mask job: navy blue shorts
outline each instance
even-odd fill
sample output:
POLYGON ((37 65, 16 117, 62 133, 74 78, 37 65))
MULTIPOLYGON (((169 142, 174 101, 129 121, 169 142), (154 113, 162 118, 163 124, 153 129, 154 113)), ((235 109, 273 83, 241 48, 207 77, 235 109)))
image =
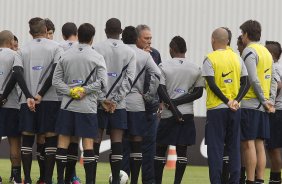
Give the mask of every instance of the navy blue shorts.
POLYGON ((3 136, 13 137, 20 136, 21 134, 21 132, 19 130, 19 111, 18 109, 8 108, 0 108, 0 138, 3 136))
POLYGON ((270 137, 269 118, 268 114, 266 112, 258 111, 260 110, 248 109, 244 109, 244 107, 241 111, 241 139, 242 141, 246 140, 265 139, 269 139, 270 137))
POLYGON ((97 114, 93 113, 81 113, 69 111, 61 109, 58 116, 56 124, 56 133, 60 135, 73 136, 85 138, 97 138, 98 134, 98 125, 97 114))
POLYGON ((176 122, 175 118, 173 117, 162 119, 160 121, 157 132, 157 138, 156 140, 157 144, 166 145, 194 145, 195 143, 196 135, 196 131, 194 121, 194 116, 191 114, 185 114, 187 115, 183 115, 184 120, 185 121, 180 123, 176 122))
POLYGON ((99 130, 100 129, 109 129, 107 130, 114 129, 127 129, 127 113, 125 109, 116 109, 114 113, 110 113, 103 111, 105 110, 98 109, 97 115, 98 119, 99 130))
POLYGON ((266 145, 267 149, 271 149, 280 148, 282 147, 282 138, 281 134, 282 130, 282 110, 275 110, 277 111, 273 114, 274 113, 269 114, 270 133, 270 139, 267 139, 266 141, 266 145))
POLYGON ((146 129, 145 130, 147 123, 146 112, 129 112, 128 110, 127 115, 127 121, 128 127, 127 134, 134 136, 141 136, 143 137, 145 135, 146 129))
POLYGON ((55 132, 55 129, 56 121, 60 108, 60 106, 61 102, 55 101, 42 101, 40 104, 36 105, 36 112, 31 112, 28 107, 26 103, 21 105, 20 114, 20 131, 23 132, 31 132, 37 134, 45 133, 50 132, 55 132))

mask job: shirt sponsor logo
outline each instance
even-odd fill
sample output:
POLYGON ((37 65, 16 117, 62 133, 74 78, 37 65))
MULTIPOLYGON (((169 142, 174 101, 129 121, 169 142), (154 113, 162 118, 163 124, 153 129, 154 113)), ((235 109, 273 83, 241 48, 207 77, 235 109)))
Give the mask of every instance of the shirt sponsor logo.
POLYGON ((43 66, 34 66, 33 65, 32 70, 42 70, 43 68, 43 66))
POLYGON ((269 75, 265 75, 265 79, 270 79, 271 77, 271 75, 267 74, 269 75))
POLYGON ((223 81, 225 82, 223 83, 232 83, 232 79, 227 79, 223 81))
POLYGON ((107 74, 109 75, 107 76, 112 77, 117 77, 119 75, 117 73, 111 72, 107 74))
POLYGON ((185 90, 179 88, 177 89, 173 90, 178 93, 185 93, 185 90))
POLYGON ((84 82, 83 80, 72 80, 73 83, 79 83, 80 84, 84 82))

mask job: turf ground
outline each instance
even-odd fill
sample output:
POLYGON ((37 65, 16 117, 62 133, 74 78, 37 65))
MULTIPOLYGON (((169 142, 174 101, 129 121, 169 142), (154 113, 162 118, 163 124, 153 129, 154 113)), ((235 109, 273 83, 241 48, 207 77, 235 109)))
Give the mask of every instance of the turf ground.
MULTIPOLYGON (((182 184, 207 184, 209 183, 208 176, 208 167, 188 166, 186 169, 183 180, 182 184)), ((110 171, 110 165, 106 163, 98 163, 97 180, 96 184, 107 184, 110 171)), ((2 176, 3 182, 3 184, 8 184, 8 180, 10 175, 10 161, 6 159, 0 159, 0 176, 2 176)), ((171 170, 165 169, 164 174, 163 180, 163 184, 172 184, 173 182, 174 174, 174 170, 171 170)), ((33 181, 33 183, 35 183, 39 174, 38 166, 36 161, 33 161, 32 169, 31 173, 33 181)), ((77 169, 77 174, 81 179, 83 184, 84 182, 84 170, 82 165, 78 163, 76 167, 77 169)), ((56 170, 55 170, 53 178, 55 182, 56 180, 56 170)), ((267 170, 265 179, 266 178, 268 178, 269 174, 269 170, 267 170)))

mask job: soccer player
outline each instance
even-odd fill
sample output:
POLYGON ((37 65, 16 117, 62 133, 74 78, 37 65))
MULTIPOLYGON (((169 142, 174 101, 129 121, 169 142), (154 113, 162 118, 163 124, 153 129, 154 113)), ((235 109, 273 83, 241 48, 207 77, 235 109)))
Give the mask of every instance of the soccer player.
POLYGON ((11 48, 15 51, 17 51, 19 49, 18 44, 18 39, 14 34, 14 39, 13 48, 11 48))
MULTIPOLYGON (((78 158, 78 144, 79 138, 77 137, 71 137, 71 141, 68 148, 67 161, 65 175, 65 182, 67 183, 78 184, 80 183, 80 179, 76 176, 76 172, 75 168, 78 158)), ((66 22, 62 27, 62 34, 64 41, 61 42, 60 45, 64 50, 65 51, 69 50, 71 48, 76 44, 77 44, 77 27, 74 23, 70 22, 66 22)))
POLYGON ((268 50, 262 45, 257 42, 260 41, 261 33, 261 27, 260 23, 254 20, 248 20, 241 25, 240 28, 242 32, 242 41, 246 46, 242 54, 242 56, 248 72, 248 76, 251 86, 246 95, 243 99, 241 105, 241 139, 243 158, 245 163, 247 179, 246 184, 257 183, 264 183, 264 173, 266 162, 266 158, 264 144, 264 140, 269 138, 269 120, 266 111, 270 112, 274 110, 273 103, 269 100, 273 99, 269 94, 274 95, 271 90, 272 86, 277 84, 274 79, 275 75, 273 73, 273 64, 272 57, 268 50))
POLYGON ((128 129, 127 133, 129 137, 130 147, 130 156, 131 184, 138 184, 138 179, 140 168, 142 164, 142 142, 144 134, 146 130, 146 123, 145 101, 151 101, 153 100, 158 88, 160 77, 161 72, 149 53, 137 48, 136 44, 137 38, 137 33, 135 27, 129 26, 123 30, 122 37, 123 42, 128 45, 135 51, 136 55, 136 74, 130 91, 126 97, 126 103, 127 117, 128 129), (148 72, 151 77, 149 89, 146 94, 143 95, 145 79, 145 72, 148 72))
POLYGON ((1 63, 0 70, 0 101, 0 137, 7 135, 10 146, 10 159, 12 164, 11 175, 15 183, 21 183, 21 158, 20 154, 21 134, 19 131, 19 109, 20 107, 19 102, 19 98, 17 90, 15 87, 15 82, 12 84, 8 82, 11 77, 13 63, 15 58, 16 52, 12 50, 14 46, 14 35, 9 31, 5 30, 0 33, 0 59, 1 63), (3 93, 6 87, 11 89, 5 90, 5 93, 3 93))
POLYGON ((94 45, 95 50, 102 55, 103 55, 106 63, 108 74, 108 88, 107 93, 102 96, 100 96, 100 100, 108 99, 107 100, 111 106, 110 111, 101 109, 98 109, 99 134, 99 138, 96 140, 94 149, 96 158, 98 161, 99 153, 99 149, 104 129, 108 129, 110 134, 111 142, 111 147, 110 162, 112 174, 112 184, 118 184, 120 179, 119 177, 121 166, 123 150, 122 145, 122 139, 124 130, 127 129, 127 121, 126 106, 125 97, 131 88, 135 75, 136 63, 136 59, 135 52, 120 40, 120 35, 122 32, 120 19, 112 18, 106 22, 105 32, 108 39, 105 41, 98 44, 94 45))
POLYGON ((269 116, 270 134, 270 139, 266 140, 266 147, 268 151, 269 156, 271 165, 271 170, 270 175, 269 184, 276 184, 281 183, 281 167, 282 163, 280 149, 282 146, 282 138, 281 134, 282 128, 282 124, 281 120, 282 114, 282 97, 281 90, 282 84, 281 86, 282 72, 282 66, 280 62, 279 61, 281 54, 282 51, 281 46, 279 42, 271 41, 266 41, 265 47, 266 47, 271 54, 274 62, 274 66, 276 73, 280 79, 281 80, 276 82, 278 82, 278 91, 275 102, 275 108, 276 110, 274 114, 270 114, 269 116))
POLYGON ((64 172, 67 160, 67 154, 71 136, 82 137, 84 153, 84 167, 86 175, 86 184, 91 184, 95 183, 93 174, 95 162, 93 149, 94 139, 98 134, 97 107, 97 97, 100 90, 105 91, 107 86, 106 75, 106 66, 103 57, 94 50, 91 47, 95 33, 95 29, 90 23, 83 23, 78 30, 78 36, 79 44, 74 46, 64 53, 54 72, 53 84, 59 92, 63 94, 63 97, 60 111, 56 126, 56 131, 59 135, 56 157, 58 181, 58 184, 64 184, 64 172), (82 91, 77 92, 78 97, 70 96, 71 90, 77 87, 81 87, 82 91))
POLYGON ((201 69, 193 63, 187 59, 185 55, 187 50, 185 40, 179 36, 175 36, 169 43, 171 59, 158 65, 162 72, 160 85, 158 91, 160 99, 166 104, 161 115, 161 119, 158 127, 156 144, 157 142, 155 161, 155 180, 156 184, 162 184, 162 179, 163 171, 165 164, 166 157, 165 157, 168 145, 175 145, 176 147, 177 158, 174 184, 180 184, 188 162, 187 155, 187 146, 193 145, 195 144, 196 132, 193 113, 193 101, 201 97, 203 92, 204 81, 201 75, 201 69))
POLYGON ((57 114, 59 110, 60 104, 59 98, 54 87, 52 85, 52 78, 55 67, 63 51, 56 42, 55 42, 46 38, 47 31, 44 19, 39 18, 33 18, 29 21, 30 33, 33 37, 33 40, 29 42, 19 50, 14 62, 13 73, 24 94, 21 98, 20 121, 20 129, 22 132, 22 160, 25 179, 25 183, 32 183, 30 175, 32 159, 32 146, 34 142, 35 133, 37 136, 37 154, 44 152, 44 144, 45 142, 45 164, 43 163, 44 159, 39 159, 40 175, 39 182, 51 183, 55 161, 57 138, 55 131, 55 126, 57 114))
POLYGON ((45 20, 44 18, 47 29, 47 39, 53 40, 54 33, 55 31, 55 27, 53 23, 50 19, 46 18, 45 20))
POLYGON ((221 183, 222 162, 224 143, 228 151, 229 159, 229 171, 230 175, 229 179, 229 183, 239 183, 240 171, 240 116, 239 103, 245 94, 248 88, 247 72, 244 64, 238 55, 229 49, 227 49, 228 38, 228 34, 226 30, 222 28, 218 28, 212 32, 211 43, 214 51, 207 55, 207 56, 203 63, 202 76, 204 76, 207 83, 206 87, 207 93, 207 121, 205 134, 207 147, 210 180, 211 184, 216 184, 221 183))
POLYGON ((240 56, 242 55, 244 48, 245 50, 246 45, 244 45, 242 41, 242 37, 240 35, 237 39, 237 49, 239 52, 240 56))

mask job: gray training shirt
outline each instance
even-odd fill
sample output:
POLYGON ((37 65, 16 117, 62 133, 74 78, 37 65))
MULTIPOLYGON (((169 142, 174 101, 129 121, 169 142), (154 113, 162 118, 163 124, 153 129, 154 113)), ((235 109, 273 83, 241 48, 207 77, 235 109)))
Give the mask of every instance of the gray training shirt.
POLYGON ((145 103, 142 95, 144 90, 143 87, 144 89, 145 75, 147 71, 150 76, 151 76, 150 84, 148 92, 146 95, 149 95, 153 99, 157 91, 159 85, 161 72, 160 71, 160 70, 149 53, 137 48, 138 47, 134 44, 130 45, 129 46, 135 51, 136 55, 136 71, 134 81, 137 81, 136 82, 126 97, 126 110, 132 112, 145 111, 145 103), (136 80, 137 76, 139 78, 136 80))
POLYGON ((90 45, 86 44, 77 44, 63 54, 62 57, 57 65, 54 73, 53 78, 52 84, 55 86, 59 93, 63 94, 61 109, 81 113, 97 113, 97 100, 98 92, 101 91, 105 92, 107 87, 106 74, 106 68, 104 58, 93 49, 90 45), (87 95, 83 99, 79 100, 73 100, 66 109, 66 106, 72 98, 69 96, 70 90, 73 87, 81 86, 85 81, 90 74, 93 69, 95 69, 95 71, 89 80, 84 88, 87 95))
MULTIPOLYGON (((0 48, 0 94, 3 94, 3 92, 12 74, 12 69, 16 53, 16 52, 8 48, 0 48)), ((7 99, 9 99, 8 100, 6 104, 1 107, 6 108, 11 108, 18 109, 20 108, 19 103, 19 98, 18 93, 16 87, 11 91, 7 99)))
POLYGON ((93 48, 104 57, 106 64, 107 72, 107 82, 108 86, 107 88, 107 92, 98 97, 100 101, 105 99, 114 100, 117 104, 117 109, 125 109, 126 107, 125 97, 131 88, 131 84, 133 83, 135 75, 136 65, 136 56, 134 51, 120 40, 114 39, 108 39, 105 41, 94 45, 93 48))
MULTIPOLYGON (((192 92, 195 87, 204 87, 204 80, 201 76, 201 68, 185 58, 173 58, 163 62, 158 65, 161 71, 161 79, 160 84, 165 85, 167 89, 168 94, 171 99, 175 99, 184 95, 192 92)), ((182 114, 193 114, 193 102, 184 104, 177 106, 177 107, 182 114)), ((165 106, 160 118, 168 118, 173 116, 170 110, 169 111, 165 106)))
MULTIPOLYGON (((256 67, 258 63, 258 56, 255 50, 249 47, 246 47, 243 51, 242 56, 241 56, 244 60, 248 73, 248 77, 251 85, 253 86, 255 93, 257 96, 257 98, 247 100, 243 99, 241 102, 241 108, 254 109, 262 111, 265 111, 264 107, 261 105, 261 101, 263 104, 265 101, 264 94, 259 81, 257 74, 257 67, 256 67), (250 53, 251 53, 246 59, 245 57, 250 53)), ((270 101, 274 102, 274 101, 276 94, 277 86, 277 82, 274 80, 280 80, 276 75, 274 65, 272 65, 272 71, 271 80, 270 101)))
MULTIPOLYGON (((282 91, 281 91, 282 89, 280 89, 279 92, 276 97, 275 102, 275 109, 278 110, 282 110, 282 91)), ((280 80, 281 82, 282 78, 282 65, 281 61, 274 63, 275 73, 276 71, 277 76, 280 80)))
MULTIPOLYGON (((44 38, 36 38, 29 42, 21 48, 15 58, 14 66, 18 66, 23 67, 24 73, 24 79, 27 85, 28 90, 30 91, 31 95, 35 96, 39 91, 42 87, 45 81, 49 75, 52 69, 54 63, 58 63, 59 59, 63 53, 63 49, 59 46, 57 42, 44 38)), ((60 101, 59 97, 56 92, 55 88, 52 85, 43 97, 41 101, 60 101)), ((27 103, 24 94, 21 99, 21 103, 27 103)))

